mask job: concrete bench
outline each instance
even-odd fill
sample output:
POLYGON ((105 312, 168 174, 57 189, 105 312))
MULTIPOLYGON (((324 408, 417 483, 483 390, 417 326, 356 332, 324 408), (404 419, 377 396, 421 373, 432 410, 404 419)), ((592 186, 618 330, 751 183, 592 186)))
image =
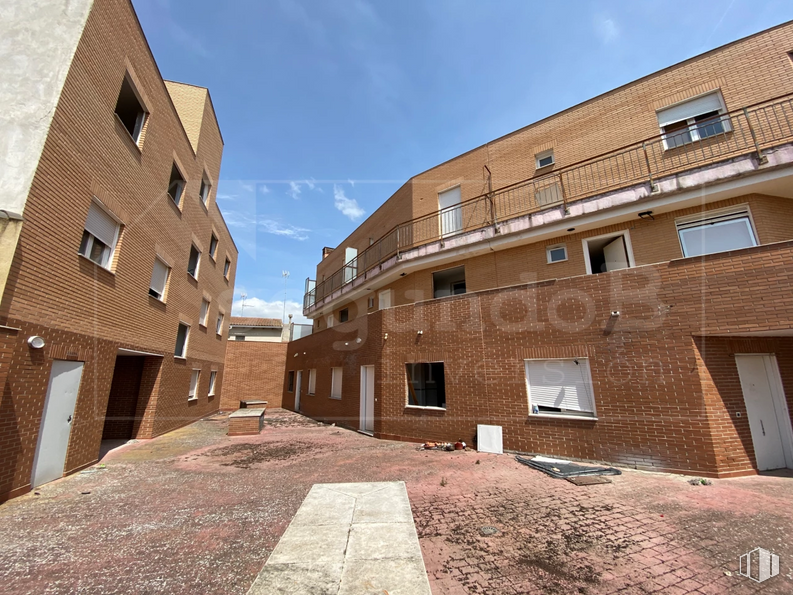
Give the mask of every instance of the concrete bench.
POLYGON ((258 435, 261 431, 263 427, 263 420, 265 412, 264 408, 257 409, 249 408, 245 408, 233 412, 229 415, 228 436, 258 435))
POLYGON ((253 408, 258 408, 265 409, 269 401, 261 400, 240 400, 240 409, 253 408))

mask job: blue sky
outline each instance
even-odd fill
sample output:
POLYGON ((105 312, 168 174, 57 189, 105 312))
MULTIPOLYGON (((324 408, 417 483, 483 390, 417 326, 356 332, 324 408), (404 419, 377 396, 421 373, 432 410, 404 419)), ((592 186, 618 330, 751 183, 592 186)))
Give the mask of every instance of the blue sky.
POLYGON ((226 145, 217 200, 240 250, 233 314, 240 315, 240 293, 247 293, 245 315, 281 317, 284 294, 283 270, 291 272, 286 285, 286 311, 300 320, 304 279, 314 276, 323 246, 335 247, 409 177, 486 142, 628 82, 718 46, 793 18, 793 3, 789 0, 566 2, 455 0, 396 1, 350 0, 132 0, 164 78, 209 87, 226 145))

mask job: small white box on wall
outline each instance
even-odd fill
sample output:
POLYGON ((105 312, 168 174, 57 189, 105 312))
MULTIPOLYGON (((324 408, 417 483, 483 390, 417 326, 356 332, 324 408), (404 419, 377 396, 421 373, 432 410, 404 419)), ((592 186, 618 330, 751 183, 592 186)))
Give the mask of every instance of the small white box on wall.
POLYGON ((483 452, 499 454, 503 454, 503 439, 501 426, 485 425, 477 425, 477 448, 478 452, 483 452))

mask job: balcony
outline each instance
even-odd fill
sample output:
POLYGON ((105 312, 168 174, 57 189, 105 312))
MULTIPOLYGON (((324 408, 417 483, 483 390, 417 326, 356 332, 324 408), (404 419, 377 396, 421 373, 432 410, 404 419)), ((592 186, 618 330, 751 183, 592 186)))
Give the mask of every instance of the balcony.
MULTIPOLYGON (((397 225, 357 256, 319 284, 307 279, 303 308, 306 316, 361 283, 371 280, 413 252, 421 255, 479 242, 559 219, 554 213, 577 215, 586 212, 583 203, 599 196, 630 190, 632 200, 680 188, 679 184, 670 180, 681 173, 720 164, 730 164, 729 172, 703 176, 699 183, 733 175, 746 173, 767 161, 764 151, 793 141, 793 93, 723 114, 701 125, 694 141, 688 129, 674 134, 659 135, 602 155, 486 193, 449 208, 397 225), (547 211, 550 217, 541 217, 547 211)), ((622 203, 631 200, 622 196, 622 203)))

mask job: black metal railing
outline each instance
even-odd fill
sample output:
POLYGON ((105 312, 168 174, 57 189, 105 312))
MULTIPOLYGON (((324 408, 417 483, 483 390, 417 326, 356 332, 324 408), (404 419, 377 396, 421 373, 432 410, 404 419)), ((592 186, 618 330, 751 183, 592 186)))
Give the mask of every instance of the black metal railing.
POLYGON ((652 188, 658 178, 700 166, 752 153, 763 161, 761 150, 793 139, 793 95, 788 95, 726 113, 668 134, 662 134, 628 146, 478 196, 442 210, 397 225, 370 246, 323 281, 310 287, 313 281, 307 281, 307 291, 304 297, 304 311, 308 312, 320 301, 401 252, 429 243, 498 224, 552 206, 560 205, 642 182, 648 182, 652 188))

